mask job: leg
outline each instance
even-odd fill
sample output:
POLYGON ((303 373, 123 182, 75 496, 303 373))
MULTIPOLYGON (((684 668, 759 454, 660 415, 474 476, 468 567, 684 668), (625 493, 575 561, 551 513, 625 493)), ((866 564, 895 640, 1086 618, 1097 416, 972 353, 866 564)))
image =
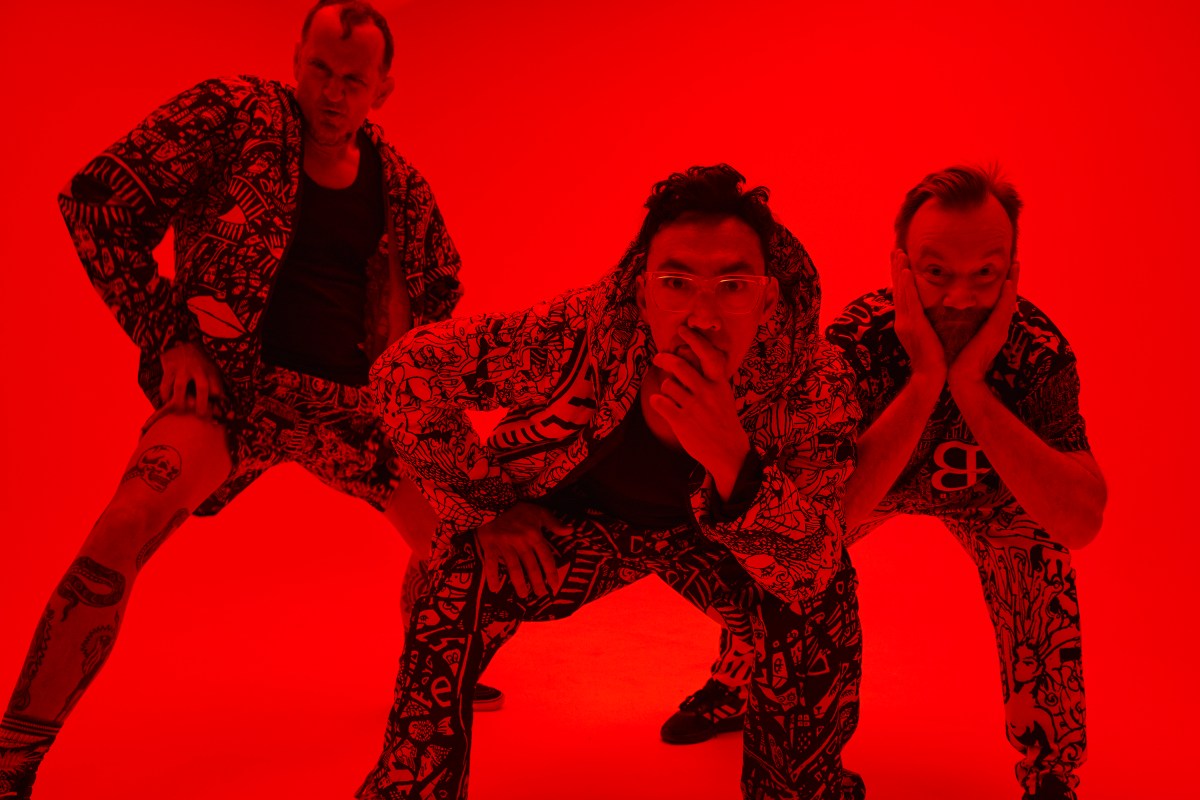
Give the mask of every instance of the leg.
MULTIPOLYGON (((432 540, 438 523, 437 517, 411 481, 401 479, 398 483, 383 512, 386 519, 395 527, 412 549, 405 569, 401 594, 401 612, 404 625, 409 626, 417 599, 431 591, 431 581, 428 562, 432 540)), ((518 623, 515 620, 484 627, 485 648, 481 672, 485 670, 492 657, 502 644, 515 634, 518 623)), ((477 682, 472 701, 473 711, 495 711, 502 707, 504 698, 503 691, 477 682)))
POLYGON ((1081 668, 1081 643, 1075 577, 1067 549, 1055 543, 1029 518, 1020 516, 1002 528, 947 522, 948 526, 975 560, 996 634, 1000 658, 1007 738, 1023 756, 1016 766, 1016 775, 1028 798, 1073 798, 1078 779, 1073 772, 1086 758, 1085 705, 1081 668))
POLYGON ((486 588, 473 542, 466 541, 444 559, 442 567, 432 574, 431 591, 417 598, 406 638, 393 708, 388 719, 382 757, 357 793, 359 798, 455 800, 467 796, 472 710, 462 699, 470 696, 485 659, 504 640, 503 631, 519 620, 545 620, 563 618, 585 603, 644 574, 635 568, 626 568, 622 559, 631 549, 627 534, 590 518, 577 521, 575 535, 551 540, 569 568, 560 591, 550 597, 522 600, 507 581, 496 594, 486 588))
POLYGON ((37 766, 61 725, 110 655, 136 575, 156 550, 227 476, 231 466, 223 429, 215 423, 184 415, 169 415, 159 421, 142 436, 112 500, 97 521, 46 606, 0 728, 0 797, 23 797, 29 793, 37 766))
POLYGON ((761 589, 724 550, 692 533, 673 538, 666 570, 655 564, 655 569, 665 581, 701 610, 719 615, 732 635, 754 642, 754 660, 744 727, 743 797, 779 800, 834 800, 861 796, 861 780, 842 769, 840 752, 857 725, 862 643, 857 613, 856 578, 847 558, 825 593, 804 614, 761 589))
POLYGON ((860 798, 865 794, 861 779, 843 769, 840 752, 857 727, 861 673, 862 639, 858 620, 855 572, 847 564, 807 614, 802 614, 763 591, 753 617, 756 660, 746 717, 742 779, 743 797, 758 800, 830 800, 860 798))

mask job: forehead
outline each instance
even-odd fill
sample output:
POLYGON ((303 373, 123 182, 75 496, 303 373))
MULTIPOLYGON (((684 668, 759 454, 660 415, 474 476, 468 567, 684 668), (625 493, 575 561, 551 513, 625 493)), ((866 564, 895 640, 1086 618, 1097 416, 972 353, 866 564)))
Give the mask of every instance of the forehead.
POLYGON ((384 44, 383 34, 374 24, 367 22, 352 26, 349 38, 345 36, 340 17, 340 8, 335 5, 321 9, 314 15, 309 31, 302 45, 303 50, 309 57, 318 57, 347 68, 360 69, 371 67, 382 67, 384 44))
POLYGON ((989 194, 985 202, 975 207, 961 208, 948 208, 937 200, 928 201, 918 209, 910 224, 906 245, 910 258, 918 261, 931 257, 973 259, 998 251, 1001 256, 1010 258, 1013 239, 1012 225, 1003 207, 995 197, 989 194))
POLYGON ((738 217, 696 218, 673 222, 661 227, 651 240, 647 261, 647 271, 682 271, 705 275, 736 273, 766 274, 760 239, 752 227, 738 217))

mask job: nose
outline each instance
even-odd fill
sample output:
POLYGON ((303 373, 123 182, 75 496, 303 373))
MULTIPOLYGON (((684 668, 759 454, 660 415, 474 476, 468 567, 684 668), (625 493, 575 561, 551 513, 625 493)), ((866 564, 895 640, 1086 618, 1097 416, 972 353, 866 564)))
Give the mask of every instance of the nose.
POLYGON ((969 287, 960 283, 956 283, 948 288, 943 298, 943 306, 958 310, 966 310, 977 306, 974 290, 969 287))
POLYGON ((344 84, 341 78, 334 76, 326 80, 323 87, 323 93, 326 99, 332 102, 340 101, 344 95, 344 84))
POLYGON ((698 292, 687 315, 686 324, 690 327, 697 330, 714 330, 720 328, 720 315, 717 307, 716 294, 707 287, 698 292))

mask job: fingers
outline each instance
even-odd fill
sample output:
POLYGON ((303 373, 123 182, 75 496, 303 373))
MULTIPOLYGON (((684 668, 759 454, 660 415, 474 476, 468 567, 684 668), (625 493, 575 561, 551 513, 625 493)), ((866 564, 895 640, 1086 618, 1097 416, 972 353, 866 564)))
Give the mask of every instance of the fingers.
POLYGON ((483 562, 483 572, 486 584, 489 590, 495 593, 499 592, 502 584, 502 580, 500 572, 500 558, 496 550, 485 545, 477 532, 476 537, 477 547, 482 556, 483 562))
POLYGON ((688 391, 694 393, 700 391, 709 380, 685 359, 671 353, 659 352, 652 358, 655 365, 668 372, 673 379, 682 387, 688 391))
POLYGON ((897 249, 892 252, 891 261, 891 271, 893 287, 898 287, 900 280, 900 273, 904 270, 909 269, 909 261, 906 254, 903 250, 897 249))
POLYGON ((674 430, 678 422, 682 415, 682 409, 679 404, 664 394, 654 394, 649 397, 649 402, 652 408, 668 422, 674 430))
POLYGON ((724 366, 724 354, 704 336, 685 325, 681 325, 679 330, 681 338, 689 345, 700 361, 703 375, 710 380, 715 381, 722 379, 724 366))

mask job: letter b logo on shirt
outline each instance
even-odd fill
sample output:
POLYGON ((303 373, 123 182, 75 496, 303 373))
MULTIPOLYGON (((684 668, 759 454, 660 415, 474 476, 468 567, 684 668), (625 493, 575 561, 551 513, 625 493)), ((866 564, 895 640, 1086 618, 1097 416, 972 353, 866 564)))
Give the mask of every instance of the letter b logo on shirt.
POLYGON ((942 492, 953 492, 965 490, 975 485, 978 481, 980 476, 992 471, 984 454, 979 446, 956 441, 950 441, 939 444, 934 454, 935 464, 940 468, 932 475, 933 487, 942 492))

